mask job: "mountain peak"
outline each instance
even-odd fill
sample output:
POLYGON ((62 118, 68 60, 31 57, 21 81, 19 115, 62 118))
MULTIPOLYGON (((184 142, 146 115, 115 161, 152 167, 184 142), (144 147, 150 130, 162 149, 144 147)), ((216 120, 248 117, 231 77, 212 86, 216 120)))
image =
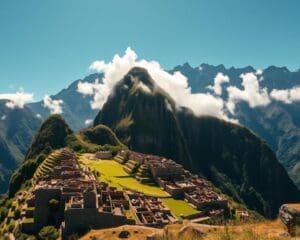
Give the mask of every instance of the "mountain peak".
POLYGON ((153 90, 155 83, 146 69, 141 67, 134 67, 125 75, 124 80, 124 84, 125 84, 131 87, 132 86, 136 84, 142 84, 153 90))
POLYGON ((56 115, 51 115, 48 119, 44 121, 38 132, 34 138, 27 154, 26 159, 32 158, 34 156, 47 148, 56 149, 60 148, 65 146, 66 137, 74 132, 69 128, 69 127, 63 118, 59 115, 55 114, 56 115))

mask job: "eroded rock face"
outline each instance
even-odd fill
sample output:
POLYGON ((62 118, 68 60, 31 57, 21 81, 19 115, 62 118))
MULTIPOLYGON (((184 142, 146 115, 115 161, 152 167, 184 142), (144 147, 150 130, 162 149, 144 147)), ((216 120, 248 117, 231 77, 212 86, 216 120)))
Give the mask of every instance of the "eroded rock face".
POLYGON ((286 227, 291 235, 295 235, 297 232, 297 226, 298 226, 300 230, 300 204, 285 204, 281 206, 279 210, 279 218, 286 227))

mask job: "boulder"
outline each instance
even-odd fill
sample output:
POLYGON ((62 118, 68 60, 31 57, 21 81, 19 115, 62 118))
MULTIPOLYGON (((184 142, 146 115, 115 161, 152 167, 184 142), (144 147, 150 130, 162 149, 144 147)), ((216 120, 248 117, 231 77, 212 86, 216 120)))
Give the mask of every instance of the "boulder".
POLYGON ((299 228, 299 233, 300 231, 300 204, 285 204, 281 206, 279 210, 279 218, 283 224, 287 227, 288 231, 291 235, 293 235, 297 234, 297 225, 299 228))

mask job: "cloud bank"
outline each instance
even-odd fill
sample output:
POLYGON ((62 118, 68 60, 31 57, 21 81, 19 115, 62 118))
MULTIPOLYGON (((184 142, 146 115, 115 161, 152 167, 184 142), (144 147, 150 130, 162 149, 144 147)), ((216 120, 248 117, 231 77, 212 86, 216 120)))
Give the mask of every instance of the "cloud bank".
POLYGON ((214 79, 214 85, 212 86, 210 85, 206 88, 213 90, 213 92, 217 95, 222 95, 222 85, 223 83, 227 83, 229 82, 229 78, 228 76, 223 74, 224 73, 217 73, 216 77, 214 79))
POLYGON ((273 99, 277 101, 280 101, 287 104, 291 104, 291 103, 300 101, 300 86, 298 87, 296 87, 289 89, 282 90, 274 89, 271 91, 270 95, 272 98, 273 99))
POLYGON ((50 96, 46 95, 43 99, 43 106, 49 109, 50 110, 50 114, 62 114, 63 112, 62 108, 63 100, 53 100, 50 96))
MULTIPOLYGON (((93 96, 91 103, 92 109, 101 109, 112 91, 117 82, 121 80, 126 73, 133 67, 141 67, 147 70, 157 85, 167 92, 174 100, 177 107, 185 107, 189 108, 198 116, 208 115, 235 122, 235 111, 236 105, 240 102, 246 102, 252 108, 267 106, 273 100, 289 103, 300 101, 300 87, 291 89, 281 90, 274 89, 269 94, 269 89, 260 87, 260 83, 263 79, 263 70, 258 69, 254 72, 250 72, 241 74, 242 88, 232 86, 224 87, 224 83, 229 83, 230 80, 228 76, 220 72, 216 74, 213 84, 206 87, 212 92, 200 93, 192 93, 186 76, 179 72, 170 73, 164 70, 157 61, 150 61, 143 59, 138 59, 137 54, 131 48, 127 48, 123 56, 116 54, 109 63, 102 60, 94 61, 88 68, 91 70, 104 73, 103 79, 97 80, 93 83, 85 82, 78 82, 77 90, 80 94, 93 96), (222 99, 223 91, 226 91, 227 99, 222 99)), ((141 85, 140 88, 150 94, 150 90, 145 86, 141 85)), ((199 71, 203 70, 199 68, 199 71)))
MULTIPOLYGON (((187 107, 193 110, 196 115, 209 115, 228 120, 229 119, 224 110, 225 105, 222 99, 209 93, 199 93, 193 94, 188 84, 188 78, 179 72, 176 72, 172 74, 164 70, 157 61, 148 61, 144 59, 139 60, 137 55, 131 48, 127 48, 125 53, 122 57, 117 54, 113 57, 112 61, 107 63, 101 60, 92 63, 89 68, 95 71, 105 73, 101 83, 99 81, 95 81, 95 83, 81 82, 78 84, 77 91, 85 95, 89 95, 94 96, 90 106, 94 109, 101 109, 117 82, 121 80, 126 73, 132 68, 136 66, 145 68, 159 87, 163 89, 175 100, 177 107, 187 107)), ((226 77, 220 81, 227 81, 226 77)), ((224 76, 219 75, 218 79, 224 76)))
POLYGON ((234 114, 235 106, 237 102, 244 101, 248 103, 251 108, 262 106, 267 106, 271 101, 269 97, 268 91, 267 88, 261 88, 259 85, 259 80, 258 80, 256 75, 255 74, 250 72, 250 73, 241 74, 240 76, 242 80, 242 85, 244 89, 240 89, 234 86, 230 86, 227 88, 228 96, 228 100, 226 104, 228 109, 231 113, 232 114, 234 114))
POLYGON ((20 109, 24 108, 25 103, 32 101, 33 101, 33 96, 35 96, 31 93, 25 93, 22 89, 21 91, 14 93, 0 94, 0 100, 7 100, 6 104, 6 108, 7 107, 11 109, 20 108, 20 109))

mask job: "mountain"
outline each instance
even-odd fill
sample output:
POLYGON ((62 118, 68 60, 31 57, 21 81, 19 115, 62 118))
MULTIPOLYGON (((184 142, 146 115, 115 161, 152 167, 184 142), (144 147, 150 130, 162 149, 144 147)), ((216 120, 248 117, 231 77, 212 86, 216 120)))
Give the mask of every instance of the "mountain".
POLYGON ((44 160, 45 156, 50 153, 54 149, 61 148, 66 146, 67 136, 72 134, 73 132, 69 127, 61 116, 57 115, 52 115, 42 124, 38 132, 34 137, 30 146, 28 150, 24 161, 19 168, 15 171, 10 180, 9 187, 9 195, 13 196, 16 191, 19 190, 22 184, 26 184, 26 180, 30 180, 33 174, 40 163, 44 160))
MULTIPOLYGON (((291 175, 291 176, 300 188, 300 178, 295 169, 299 169, 295 166, 300 163, 300 103, 289 104, 285 104, 278 102, 273 102, 269 105, 265 107, 260 107, 252 108, 246 103, 241 102, 237 104, 235 117, 242 124, 249 128, 266 141, 275 153, 277 157, 291 175)), ((214 66, 206 64, 202 64, 198 67, 193 68, 187 63, 174 68, 171 72, 178 71, 188 77, 188 80, 193 92, 207 92, 207 85, 213 85, 214 77, 220 72, 229 76, 230 80, 230 85, 241 87, 242 82, 240 76, 242 73, 253 72, 257 71, 253 67, 249 66, 244 68, 226 68, 222 65, 214 66)), ((291 72, 286 67, 280 67, 270 66, 263 71, 263 79, 260 83, 261 87, 266 87, 270 90, 275 89, 288 89, 300 84, 300 71, 291 72)), ((226 94, 223 94, 223 99, 226 100, 226 94)), ((224 87, 229 86, 225 82, 224 87)))
POLYGON ((9 178, 12 173, 20 163, 25 155, 35 131, 37 130, 40 124, 40 119, 36 117, 34 113, 26 106, 22 109, 17 108, 15 109, 11 109, 6 106, 6 101, 2 100, 0 103, 0 114, 1 118, 0 123, 0 193, 4 193, 7 189, 9 178))
POLYGON ((41 126, 39 130, 35 136, 27 153, 25 159, 29 159, 34 157, 38 154, 44 151, 48 153, 53 149, 58 149, 66 146, 67 136, 72 134, 73 132, 62 117, 59 115, 53 115, 47 119, 41 126))
POLYGON ((127 74, 122 81, 119 82, 114 89, 114 93, 111 95, 94 121, 94 125, 103 124, 111 127, 124 144, 131 148, 142 152, 153 153, 158 153, 163 156, 167 156, 181 160, 181 164, 185 166, 190 160, 188 152, 185 146, 185 142, 178 126, 178 121, 172 112, 168 109, 167 105, 174 107, 174 101, 161 89, 156 88, 153 81, 143 69, 135 68, 127 74), (149 91, 157 93, 154 98, 151 94, 145 94, 143 90, 143 86, 149 87, 149 91), (138 77, 139 82, 133 82, 131 78, 138 77), (165 125, 160 123, 165 123, 165 125))
MULTIPOLYGON (((67 122, 74 131, 78 131, 82 128, 86 127, 85 122, 88 119, 94 119, 97 113, 98 112, 90 108, 90 101, 92 100, 92 96, 84 96, 77 92, 77 86, 80 81, 92 83, 97 79, 102 79, 103 75, 95 73, 88 76, 83 79, 76 80, 72 84, 55 95, 50 96, 52 99, 56 100, 60 99, 63 100, 63 111, 62 115, 67 122)), ((40 115, 45 119, 50 116, 50 111, 43 106, 43 101, 33 103, 29 103, 27 106, 32 109, 33 112, 40 115)))
MULTIPOLYGON (((26 104, 23 109, 10 109, 5 106, 6 101, 0 101, 0 128, 0 151, 1 155, 0 162, 0 193, 5 192, 11 175, 24 159, 33 137, 41 124, 41 119, 47 119, 50 115, 50 111, 44 107, 42 101, 26 104), (41 118, 36 115, 41 114, 41 118)), ((60 99, 64 101, 63 108, 63 116, 74 130, 78 131, 82 128, 86 127, 85 122, 88 119, 94 119, 97 113, 96 111, 91 109, 90 105, 91 97, 82 95, 77 92, 77 86, 79 81, 94 82, 97 78, 102 79, 102 74, 92 74, 82 79, 73 82, 68 88, 64 89, 52 97, 52 99, 60 99)))
POLYGON ((109 127, 101 125, 95 127, 84 129, 76 135, 66 122, 61 115, 52 115, 44 121, 34 137, 23 162, 14 172, 9 183, 9 196, 13 197, 15 193, 23 187, 30 185, 33 175, 38 167, 53 150, 68 147, 73 150, 82 153, 87 152, 91 153, 100 150, 109 150, 115 153, 125 147, 120 141, 109 127), (100 143, 101 140, 105 145, 100 143))
POLYGON ((300 196, 299 192, 274 154, 267 144, 245 127, 227 122, 211 117, 197 117, 188 109, 177 109, 173 100, 168 94, 158 87, 145 69, 135 67, 129 71, 122 80, 118 83, 94 121, 94 125, 103 124, 109 126, 128 147, 136 151, 161 155, 173 159, 191 171, 206 177, 224 192, 253 209, 268 217, 276 216, 279 206, 285 202, 300 201, 300 196))

